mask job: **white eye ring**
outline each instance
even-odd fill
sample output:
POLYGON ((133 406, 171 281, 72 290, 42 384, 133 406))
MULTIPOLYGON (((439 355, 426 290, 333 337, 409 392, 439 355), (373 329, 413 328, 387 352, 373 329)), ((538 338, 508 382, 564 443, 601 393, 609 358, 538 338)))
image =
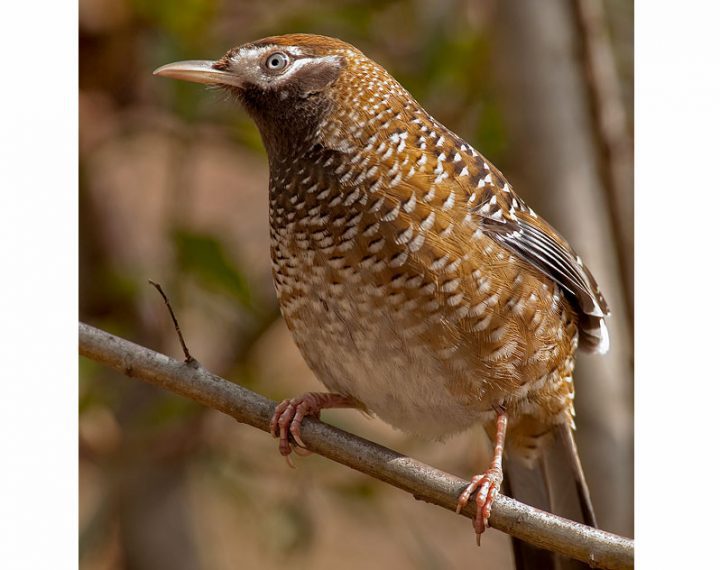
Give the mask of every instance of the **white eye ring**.
POLYGON ((283 52, 275 52, 270 54, 265 61, 265 67, 271 71, 277 72, 283 70, 289 65, 290 61, 288 56, 283 52))

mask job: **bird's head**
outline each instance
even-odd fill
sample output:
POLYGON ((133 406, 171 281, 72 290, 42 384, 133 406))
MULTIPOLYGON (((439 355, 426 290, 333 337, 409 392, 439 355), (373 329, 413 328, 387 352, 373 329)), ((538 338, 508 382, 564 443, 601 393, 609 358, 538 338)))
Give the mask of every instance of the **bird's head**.
POLYGON ((375 65, 354 47, 337 39, 307 34, 292 34, 266 38, 231 49, 217 61, 185 61, 168 64, 157 69, 153 74, 225 88, 236 95, 258 125, 269 151, 290 141, 294 144, 315 137, 320 125, 338 101, 338 90, 347 91, 349 86, 342 78, 359 65, 375 65))

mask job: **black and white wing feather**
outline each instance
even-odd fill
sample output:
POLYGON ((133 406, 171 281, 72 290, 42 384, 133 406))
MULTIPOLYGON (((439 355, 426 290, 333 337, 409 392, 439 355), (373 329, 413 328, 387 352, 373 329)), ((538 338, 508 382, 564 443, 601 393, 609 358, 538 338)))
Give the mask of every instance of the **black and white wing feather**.
POLYGON ((527 207, 508 185, 504 184, 501 189, 489 184, 482 194, 480 201, 473 209, 481 228, 487 235, 558 283, 563 289, 580 314, 580 347, 588 351, 603 353, 609 349, 609 337, 604 319, 610 312, 593 276, 566 240, 544 220, 527 207))

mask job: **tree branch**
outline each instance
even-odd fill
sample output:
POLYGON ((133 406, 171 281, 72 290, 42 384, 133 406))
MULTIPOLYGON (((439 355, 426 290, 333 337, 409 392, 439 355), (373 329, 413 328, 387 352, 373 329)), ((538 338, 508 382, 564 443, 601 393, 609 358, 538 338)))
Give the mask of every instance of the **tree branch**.
MULTIPOLYGON (((79 346, 81 355, 106 365, 124 374, 164 388, 229 415, 239 421, 267 432, 275 406, 271 400, 217 376, 200 367, 196 368, 80 322, 79 329, 79 346)), ((312 418, 303 420, 303 440, 312 451, 383 481, 412 494, 417 498, 454 511, 458 497, 469 482, 312 418)), ((588 563, 594 566, 611 569, 633 568, 634 544, 631 540, 564 519, 528 506, 498 494, 489 523, 492 527, 533 544, 588 563)), ((474 517, 475 506, 473 500, 462 512, 463 516, 474 517)))

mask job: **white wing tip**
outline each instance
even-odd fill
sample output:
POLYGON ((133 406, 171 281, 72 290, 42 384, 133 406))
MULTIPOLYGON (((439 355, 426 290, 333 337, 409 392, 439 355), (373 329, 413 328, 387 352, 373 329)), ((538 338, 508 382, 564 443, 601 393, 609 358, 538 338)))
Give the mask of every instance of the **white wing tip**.
POLYGON ((606 354, 610 347, 610 339, 608 330, 606 325, 604 319, 600 319, 600 335, 599 342, 595 351, 599 354, 606 354))
POLYGON ((580 348, 585 351, 590 353, 603 354, 607 353, 610 347, 610 342, 609 333, 604 319, 595 317, 590 317, 590 322, 581 323, 580 338, 580 348))

